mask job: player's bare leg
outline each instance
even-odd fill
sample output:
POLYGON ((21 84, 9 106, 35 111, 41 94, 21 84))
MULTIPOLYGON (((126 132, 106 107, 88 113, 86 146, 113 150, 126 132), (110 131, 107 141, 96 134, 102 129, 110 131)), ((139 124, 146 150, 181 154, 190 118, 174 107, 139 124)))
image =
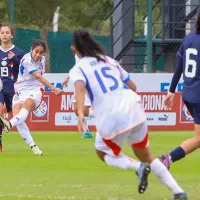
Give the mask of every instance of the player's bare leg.
MULTIPOLYGON (((0 128, 0 152, 4 151, 3 150, 2 141, 2 132, 3 130, 1 126, 0 128)), ((3 105, 0 101, 0 116, 3 116, 3 105)))
POLYGON ((150 164, 151 170, 160 180, 162 182, 172 191, 174 195, 172 199, 186 200, 187 199, 187 195, 186 194, 183 190, 177 183, 165 166, 158 158, 155 159, 152 154, 149 148, 137 148, 133 147, 133 150, 135 154, 138 158, 140 160, 143 162, 146 162, 150 164))
MULTIPOLYGON (((84 134, 80 137, 83 138, 92 138, 93 137, 89 130, 88 123, 87 125, 87 121, 85 118, 84 122, 84 126, 85 130, 84 128, 84 134)), ((87 117, 89 116, 90 112, 90 106, 84 106, 84 116, 87 117)), ((77 116, 76 109, 76 103, 74 102, 75 112, 77 116)))
POLYGON ((110 166, 119 168, 127 170, 130 169, 135 170, 133 171, 137 172, 139 180, 138 191, 139 193, 143 193, 146 191, 148 184, 148 176, 150 172, 150 166, 146 163, 142 163, 134 159, 129 157, 126 155, 120 152, 118 156, 114 156, 107 154, 106 153, 96 149, 96 152, 98 156, 102 161, 107 163, 110 166))

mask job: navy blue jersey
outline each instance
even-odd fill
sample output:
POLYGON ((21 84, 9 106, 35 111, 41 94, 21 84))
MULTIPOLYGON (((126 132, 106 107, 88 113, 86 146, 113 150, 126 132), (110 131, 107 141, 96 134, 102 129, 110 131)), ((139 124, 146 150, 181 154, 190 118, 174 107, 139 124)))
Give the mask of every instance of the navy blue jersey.
POLYGON ((177 53, 177 61, 175 71, 174 73, 169 91, 173 93, 175 92, 175 89, 180 78, 181 74, 183 74, 183 89, 182 94, 183 100, 184 100, 191 103, 200 103, 200 93, 199 95, 200 87, 200 34, 196 34, 196 32, 192 32, 186 36, 183 40, 181 45, 177 53))
POLYGON ((19 68, 20 61, 24 54, 23 51, 13 45, 9 50, 5 51, 0 47, 0 76, 3 82, 3 88, 2 92, 6 94, 14 94, 14 83, 17 79, 19 68), (15 55, 11 60, 10 58, 9 60, 8 55, 11 50, 15 55))

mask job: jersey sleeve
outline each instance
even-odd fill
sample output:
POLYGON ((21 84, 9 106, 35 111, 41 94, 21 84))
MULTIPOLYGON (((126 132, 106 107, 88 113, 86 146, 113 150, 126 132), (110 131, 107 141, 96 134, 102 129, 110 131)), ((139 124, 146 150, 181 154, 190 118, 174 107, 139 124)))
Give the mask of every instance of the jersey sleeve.
POLYGON ((25 61, 24 61, 22 65, 23 65, 24 69, 28 71, 29 74, 31 74, 37 71, 38 71, 38 70, 35 64, 25 61))
POLYGON ((180 79, 181 75, 183 71, 183 45, 181 45, 178 51, 176 56, 177 56, 175 71, 170 85, 169 92, 174 93, 177 85, 180 79))
POLYGON ((122 68, 118 61, 116 61, 117 65, 118 68, 120 73, 121 79, 124 83, 128 82, 130 80, 130 76, 128 72, 122 68))
POLYGON ((73 83, 75 84, 77 82, 84 82, 86 85, 86 79, 83 72, 81 68, 77 67, 73 67, 69 72, 69 76, 73 83))

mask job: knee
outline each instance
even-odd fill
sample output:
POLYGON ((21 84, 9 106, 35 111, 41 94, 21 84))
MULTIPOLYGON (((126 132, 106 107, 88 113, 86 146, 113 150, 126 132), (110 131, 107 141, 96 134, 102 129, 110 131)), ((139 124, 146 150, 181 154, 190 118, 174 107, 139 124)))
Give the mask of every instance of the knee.
POLYGON ((105 153, 96 149, 96 153, 99 158, 101 161, 106 162, 104 161, 104 157, 106 154, 105 153))

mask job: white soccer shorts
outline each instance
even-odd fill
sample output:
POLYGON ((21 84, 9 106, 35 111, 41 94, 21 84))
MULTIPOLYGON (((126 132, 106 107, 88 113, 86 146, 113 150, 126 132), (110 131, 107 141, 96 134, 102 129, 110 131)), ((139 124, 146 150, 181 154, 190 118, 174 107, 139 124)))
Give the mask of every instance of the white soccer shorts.
POLYGON ((145 122, 137 126, 132 129, 121 134, 110 140, 104 140, 97 132, 95 142, 95 147, 96 149, 105 153, 112 156, 117 156, 120 154, 124 141, 127 140, 129 146, 132 146, 136 148, 144 148, 148 147, 149 143, 148 136, 148 130, 147 123, 145 122))
POLYGON ((42 98, 42 94, 43 96, 41 89, 36 89, 32 90, 25 90, 15 93, 14 97, 13 98, 13 106, 18 103, 19 103, 23 104, 26 100, 26 99, 30 98, 34 100, 35 102, 35 109, 41 104, 42 98))

